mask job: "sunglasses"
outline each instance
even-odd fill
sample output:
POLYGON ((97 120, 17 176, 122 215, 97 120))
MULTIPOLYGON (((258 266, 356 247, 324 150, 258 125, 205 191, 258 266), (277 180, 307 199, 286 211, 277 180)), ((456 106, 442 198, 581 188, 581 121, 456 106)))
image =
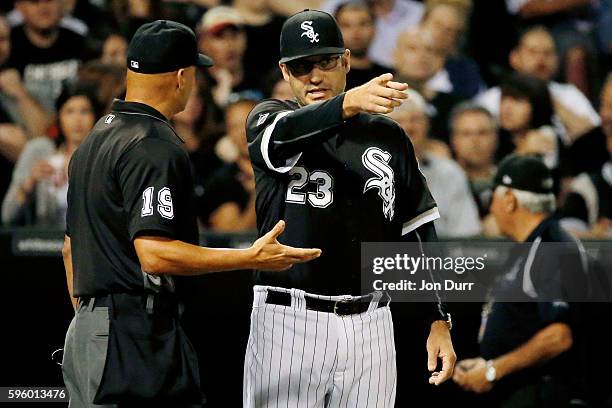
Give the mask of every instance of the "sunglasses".
POLYGON ((295 76, 302 76, 310 73, 315 66, 319 69, 323 71, 328 71, 332 70, 337 67, 341 57, 344 54, 338 54, 336 55, 331 55, 317 61, 310 61, 305 59, 301 59, 294 61, 288 62, 286 65, 290 72, 295 76))

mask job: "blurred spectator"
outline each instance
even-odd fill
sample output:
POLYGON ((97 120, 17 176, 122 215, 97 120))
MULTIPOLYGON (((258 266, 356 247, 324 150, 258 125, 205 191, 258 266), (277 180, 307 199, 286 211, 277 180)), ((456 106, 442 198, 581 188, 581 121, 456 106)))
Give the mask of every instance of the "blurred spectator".
POLYGON ((596 24, 597 43, 602 59, 604 70, 612 68, 612 1, 608 0, 605 0, 600 3, 600 7, 596 24))
POLYGON ((200 90, 196 87, 191 94, 183 111, 175 115, 172 119, 172 123, 175 130, 183 140, 185 144, 185 148, 190 152, 197 150, 199 143, 198 127, 201 125, 200 121, 204 116, 204 102, 200 90))
POLYGON ((72 29, 80 34, 92 38, 99 38, 99 35, 109 29, 109 18, 112 16, 108 13, 105 13, 101 6, 104 1, 74 0, 62 0, 63 5, 62 20, 62 25, 64 25, 64 21, 70 21, 72 29), (82 29, 78 28, 82 25, 82 29))
POLYGON ((19 72, 14 69, 7 67, 12 49, 11 40, 10 29, 8 24, 4 17, 0 16, 0 118, 0 123, 11 123, 21 126, 28 136, 37 136, 45 132, 48 126, 51 124, 52 118, 42 107, 29 93, 26 89, 20 77, 19 72))
POLYGON ((115 98, 119 98, 124 94, 126 85, 125 83, 126 71, 125 67, 114 65, 105 64, 96 59, 83 64, 79 69, 78 76, 78 82, 88 84, 96 90, 96 99, 98 104, 104 112, 110 111, 110 106, 115 98))
MULTIPOLYGON (((271 11, 281 16, 288 17, 296 13, 306 9, 321 10, 328 11, 322 7, 323 0, 294 0, 290 1, 282 0, 266 0, 266 2, 271 11)), ((332 13, 331 10, 327 12, 332 13)))
POLYGON ((284 100, 291 100, 295 98, 293 93, 288 82, 289 81, 281 80, 274 85, 270 98, 284 100))
POLYGON ((128 44, 125 38, 121 35, 117 33, 113 33, 105 38, 102 48, 102 53, 100 57, 100 62, 109 65, 114 65, 120 67, 126 67, 127 59, 127 48, 128 44))
POLYGON ((267 0, 233 0, 232 5, 242 18, 243 26, 249 46, 246 49, 243 60, 245 70, 258 73, 265 73, 272 69, 278 69, 278 62, 280 58, 278 43, 282 26, 285 19, 273 13, 269 8, 267 0))
POLYGON ((508 55, 517 42, 518 34, 515 19, 508 12, 504 1, 474 1, 470 15, 466 37, 466 51, 476 62, 484 79, 487 84, 498 84, 499 69, 509 69, 508 55), (491 38, 494 38, 494 46, 491 46, 491 38))
POLYGON ((417 1, 411 0, 372 0, 372 11, 376 17, 376 33, 369 50, 369 55, 372 60, 384 66, 394 66, 394 60, 393 53, 399 36, 405 31, 418 25, 423 13, 423 5, 417 1))
MULTIPOLYGON (((469 181, 471 190, 478 206, 480 216, 484 218, 488 215, 492 195, 491 182, 496 170, 495 154, 498 146, 497 124, 489 111, 484 108, 469 102, 463 102, 453 109, 450 120, 451 134, 451 146, 456 160, 466 173, 469 181)), ((490 226, 491 220, 483 226, 490 226)))
POLYGON ((96 117, 96 99, 83 89, 67 86, 57 100, 59 136, 55 141, 47 137, 38 137, 28 142, 15 167, 11 184, 2 204, 2 222, 8 225, 41 225, 57 227, 63 227, 65 223, 68 184, 67 169, 71 155, 88 134, 94 124, 96 117))
POLYGON ((450 93, 437 91, 430 88, 428 82, 443 68, 444 60, 444 54, 434 43, 431 33, 420 26, 404 33, 399 37, 395 53, 397 80, 406 82, 424 97, 428 104, 428 113, 431 121, 430 136, 443 141, 448 142, 448 118, 452 107, 461 100, 450 93))
POLYGON ((135 32, 142 24, 162 18, 162 2, 157 0, 109 0, 112 13, 116 20, 117 26, 119 30, 127 39, 131 39, 135 32))
MULTIPOLYGON (((520 39, 518 45, 511 51, 509 61, 513 69, 520 73, 538 78, 548 84, 556 116, 560 123, 556 126, 559 133, 568 144, 575 140, 593 127, 599 125, 600 119, 588 99, 572 84, 563 84, 553 81, 558 67, 558 60, 553 39, 549 32, 543 27, 533 27, 524 32, 520 39)), ((495 115, 499 115, 500 87, 494 87, 478 96, 477 100, 495 115)))
POLYGON ((198 85, 190 97, 184 111, 174 116, 172 122, 176 131, 185 142, 184 146, 188 152, 193 171, 195 200, 199 203, 205 191, 205 186, 214 172, 224 164, 215 153, 215 146, 219 139, 225 134, 224 112, 215 105, 209 88, 202 83, 202 72, 198 72, 198 85))
POLYGON ((462 98, 471 98, 483 90, 484 86, 478 67, 472 59, 461 54, 459 49, 462 35, 466 26, 471 2, 467 1, 464 5, 459 5, 457 1, 446 0, 442 1, 429 1, 426 6, 426 10, 421 25, 430 32, 434 44, 443 53, 445 61, 444 66, 428 83, 429 87, 437 91, 448 92, 462 98))
POLYGON ((591 90, 595 84, 589 76, 596 77, 595 66, 595 46, 592 36, 595 24, 593 7, 598 2, 594 0, 575 0, 553 1, 529 0, 506 0, 508 11, 518 17, 519 25, 525 26, 542 25, 548 28, 554 38, 559 56, 562 62, 562 71, 564 75, 564 81, 573 84, 585 95, 592 95, 591 90))
POLYGON ((339 5, 335 12, 335 17, 342 32, 346 48, 350 49, 351 55, 351 59, 350 70, 347 75, 346 90, 363 84, 375 77, 383 74, 387 72, 393 72, 390 68, 378 64, 372 61, 368 55, 368 52, 375 33, 374 16, 367 3, 361 0, 353 0, 339 5))
POLYGON ((9 186, 14 163, 18 158, 29 136, 42 134, 50 124, 52 119, 45 111, 29 94, 22 82, 18 72, 14 69, 5 69, 11 51, 10 28, 5 18, 0 15, 0 203, 9 186))
POLYGON ((199 210, 199 214, 202 224, 211 229, 217 231, 234 232, 256 230, 255 197, 255 182, 253 170, 249 159, 245 125, 247 117, 257 102, 245 95, 233 94, 226 109, 227 136, 233 145, 235 156, 231 163, 226 164, 213 174, 206 186, 199 210))
POLYGON ((264 83, 263 90, 264 97, 282 100, 292 100, 295 98, 290 86, 288 82, 283 79, 282 73, 279 68, 269 72, 265 79, 264 83))
POLYGON ((258 88, 258 80, 261 73, 248 70, 243 66, 243 59, 247 45, 247 40, 244 28, 244 21, 240 14, 233 8, 225 6, 220 6, 211 9, 204 14, 198 27, 198 38, 200 50, 214 60, 215 65, 206 71, 208 81, 215 103, 222 108, 227 104, 229 96, 232 92, 258 88))
MULTIPOLYGON (((89 33, 89 29, 86 23, 80 19, 76 18, 71 15, 74 7, 73 1, 69 0, 62 0, 62 7, 61 12, 62 16, 59 25, 64 28, 71 30, 83 36, 87 36, 89 33)), ((24 20, 24 16, 19 8, 15 8, 7 14, 7 18, 11 26, 17 26, 23 24, 24 20)), ((82 3, 88 3, 87 1, 82 3)))
POLYGON ((12 28, 12 47, 9 66, 17 69, 22 76, 25 85, 29 92, 50 112, 54 112, 54 104, 62 89, 62 81, 76 76, 80 62, 85 59, 85 40, 83 36, 59 25, 62 14, 62 5, 60 0, 16 0, 15 7, 23 14, 23 24, 12 28))
POLYGON ((477 207, 471 194, 467 178, 464 172, 456 162, 450 158, 448 147, 443 142, 428 139, 429 121, 426 102, 416 91, 410 90, 408 99, 389 116, 398 122, 410 138, 419 163, 419 167, 426 178, 429 188, 440 209, 441 218, 435 221, 436 230, 440 237, 447 238, 454 238, 478 235, 481 231, 477 207))
MULTIPOLYGON (((582 173, 571 182, 569 194, 566 196, 564 204, 560 212, 563 218, 563 225, 573 232, 592 238, 612 238, 612 74, 609 74, 602 91, 600 109, 600 113, 602 120, 602 126, 597 129, 602 139, 606 141, 608 160, 595 171, 582 173)), ((588 160, 588 156, 583 156, 583 159, 588 160)))
POLYGON ((552 126, 553 109, 548 88, 545 82, 533 77, 529 77, 518 74, 514 74, 505 79, 501 86, 501 98, 499 123, 502 131, 501 142, 510 141, 514 147, 514 153, 522 155, 540 155, 549 169, 559 168, 560 164, 562 146, 552 126))
MULTIPOLYGON (((375 17, 375 34, 369 49, 368 55, 372 61, 386 67, 395 67, 394 49, 399 37, 405 31, 417 26, 422 17, 424 8, 422 3, 414 0, 370 0, 368 2, 375 17)), ((342 4, 347 0, 327 0, 321 9, 331 14, 342 4)))

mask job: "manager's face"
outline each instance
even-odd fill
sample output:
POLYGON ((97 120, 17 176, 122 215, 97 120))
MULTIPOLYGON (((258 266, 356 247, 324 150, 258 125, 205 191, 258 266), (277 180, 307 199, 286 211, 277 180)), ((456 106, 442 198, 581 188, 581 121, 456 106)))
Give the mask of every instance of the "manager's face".
POLYGON ((302 106, 323 101, 331 98, 343 92, 346 85, 346 75, 350 68, 350 51, 346 50, 344 54, 319 55, 307 57, 285 63, 280 64, 284 79, 288 82, 295 97, 302 106))

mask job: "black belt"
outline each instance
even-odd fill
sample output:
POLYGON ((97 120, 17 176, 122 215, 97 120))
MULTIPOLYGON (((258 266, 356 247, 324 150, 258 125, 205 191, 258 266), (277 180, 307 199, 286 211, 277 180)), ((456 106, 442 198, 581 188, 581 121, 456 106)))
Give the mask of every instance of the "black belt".
MULTIPOLYGON (((114 295, 119 296, 133 296, 141 299, 141 305, 152 312, 153 308, 160 311, 179 310, 179 314, 182 314, 182 306, 178 300, 174 296, 162 295, 164 296, 154 295, 150 300, 148 294, 131 294, 123 293, 114 295)), ((79 298, 79 305, 88 306, 92 298, 94 299, 93 308, 104 307, 111 307, 111 297, 108 295, 101 295, 97 296, 83 296, 79 298)))
POLYGON ((110 305, 110 299, 107 295, 104 295, 100 296, 96 296, 98 297, 90 296, 84 296, 79 298, 79 304, 88 306, 92 298, 94 298, 94 302, 93 306, 94 308, 99 307, 109 307, 110 305))
MULTIPOLYGON (((337 301, 307 296, 305 296, 306 309, 310 310, 335 314, 341 316, 363 313, 367 311, 374 295, 370 294, 363 297, 359 297, 355 299, 347 300, 339 300, 337 301)), ((291 306, 291 293, 272 290, 267 290, 266 303, 284 306, 291 306)), ((378 303, 376 308, 387 306, 391 300, 388 294, 385 293, 383 297, 378 303)))

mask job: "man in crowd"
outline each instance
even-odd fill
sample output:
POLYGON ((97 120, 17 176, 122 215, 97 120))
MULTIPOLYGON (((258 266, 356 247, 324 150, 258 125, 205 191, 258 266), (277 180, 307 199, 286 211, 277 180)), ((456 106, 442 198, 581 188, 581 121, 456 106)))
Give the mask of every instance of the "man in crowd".
POLYGON ((459 97, 468 98, 473 97, 481 91, 484 86, 478 67, 472 59, 463 55, 460 50, 461 37, 466 27, 469 13, 469 6, 462 6, 457 3, 443 2, 433 2, 426 9, 421 25, 431 33, 433 42, 442 52, 445 60, 444 69, 439 71, 428 83, 433 89, 453 93, 459 97))
POLYGON ((249 99, 247 95, 232 94, 226 110, 226 125, 227 133, 225 145, 226 155, 229 162, 213 173, 205 187, 198 214, 203 224, 214 231, 236 232, 252 231, 256 229, 255 198, 255 181, 253 169, 249 157, 245 125, 249 113, 258 102, 253 99, 249 99))
POLYGON ((450 120, 451 136, 450 141, 452 150, 456 160, 466 173, 469 181, 472 193, 476 200, 481 218, 488 214, 491 197, 490 183, 496 170, 495 155, 498 143, 497 125, 490 112, 484 108, 469 102, 465 102, 456 106, 452 112, 450 120))
POLYGON ((562 287, 568 276, 580 277, 585 275, 581 245, 559 226, 559 222, 551 216, 555 209, 555 197, 552 191, 553 181, 551 173, 541 160, 536 157, 511 155, 502 161, 494 179, 495 188, 491 209, 501 232, 513 241, 524 244, 511 254, 503 276, 492 291, 490 299, 483 309, 479 339, 481 356, 458 362, 453 379, 462 389, 480 394, 491 392, 490 397, 494 400, 490 406, 566 406, 573 391, 573 381, 578 375, 572 353, 568 353, 575 341, 573 326, 576 310, 568 302, 562 287), (559 246, 551 247, 550 242, 565 244, 560 252, 559 246), (505 405, 520 402, 525 405, 505 405))
POLYGON ((347 75, 347 90, 367 82, 375 77, 391 71, 390 69, 372 61, 368 55, 368 52, 375 33, 375 25, 374 16, 369 6, 364 2, 360 0, 345 2, 339 6, 335 12, 335 17, 342 32, 346 46, 351 52, 351 69, 347 75))
POLYGON ((426 103, 416 91, 410 90, 408 100, 393 112, 389 116, 399 123, 411 140, 419 163, 419 167, 425 176, 434 198, 439 205, 441 217, 434 222, 439 236, 445 238, 453 238, 471 236, 479 234, 481 230, 477 207, 472 196, 466 175, 459 165, 449 157, 448 147, 441 142, 428 138, 429 122, 426 103))
MULTIPOLYGON (((368 2, 375 18, 375 33, 368 54, 371 60, 383 66, 393 67, 395 62, 393 55, 396 43, 400 35, 405 31, 417 26, 423 15, 424 8, 422 3, 414 0, 376 0, 368 2)), ((340 4, 345 3, 347 0, 327 0, 322 6, 321 10, 328 12, 333 14, 340 4)))
POLYGON ((242 16, 243 28, 247 38, 250 42, 245 52, 243 60, 245 69, 255 72, 261 75, 273 69, 277 69, 277 62, 279 58, 279 54, 278 47, 269 45, 277 43, 279 37, 284 18, 273 12, 271 4, 265 0, 233 0, 230 5, 242 16))
POLYGON ((250 72, 245 69, 243 59, 247 45, 247 38, 243 26, 244 22, 241 16, 235 9, 225 6, 218 6, 211 9, 204 14, 198 27, 198 38, 200 51, 210 55, 216 65, 206 72, 215 103, 222 108, 227 104, 229 96, 232 92, 237 92, 258 87, 258 77, 264 73, 250 72))
POLYGON ((11 51, 10 27, 6 19, 0 15, 0 201, 2 200, 11 180, 13 164, 18 158, 20 153, 28 138, 42 135, 52 119, 27 91, 17 71, 6 67, 11 51))
POLYGON ((75 32, 60 26, 60 22, 62 15, 62 4, 60 0, 42 0, 38 1, 24 0, 17 0, 15 6, 23 15, 23 24, 14 27, 12 31, 12 47, 9 66, 18 70, 21 75, 27 89, 49 112, 54 112, 55 100, 61 91, 62 81, 76 76, 80 63, 85 59, 85 38, 75 32))
POLYGON ((430 32, 422 27, 405 32, 399 37, 395 52, 395 65, 398 78, 407 83, 424 97, 429 106, 431 124, 430 137, 448 142, 448 131, 447 127, 449 114, 453 106, 460 100, 449 92, 434 90, 429 82, 435 75, 443 69, 444 63, 444 55, 441 49, 436 45, 430 32))
MULTIPOLYGON (((548 83, 556 115, 560 122, 558 130, 568 143, 574 141, 595 126, 600 125, 600 119, 590 102, 574 85, 559 83, 553 80, 557 72, 559 61, 553 38, 546 28, 537 25, 525 31, 520 38, 518 44, 510 53, 509 60, 511 67, 519 73, 538 78, 548 83)), ((477 97, 477 101, 491 111, 494 115, 498 117, 501 97, 501 91, 499 87, 493 87, 477 97)))
MULTIPOLYGON (((578 149, 578 145, 573 152, 577 159, 584 162, 594 162, 596 167, 583 172, 573 180, 561 211, 564 218, 562 224, 576 233, 594 238, 612 238, 612 74, 609 74, 602 90, 600 109, 602 124, 591 132, 590 143, 586 143, 578 149), (607 156, 607 160, 602 163, 599 155, 607 156)), ((577 141, 577 146, 584 138, 586 142, 586 136, 577 141)))

